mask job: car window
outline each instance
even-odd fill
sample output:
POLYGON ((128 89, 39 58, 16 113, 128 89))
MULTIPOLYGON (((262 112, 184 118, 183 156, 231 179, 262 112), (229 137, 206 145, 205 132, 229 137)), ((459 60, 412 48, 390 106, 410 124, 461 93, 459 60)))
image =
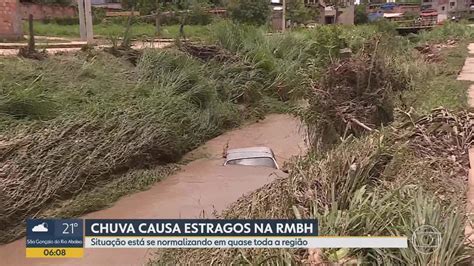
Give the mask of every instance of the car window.
POLYGON ((240 159, 230 160, 225 164, 232 165, 237 165, 256 166, 262 166, 274 168, 277 168, 274 161, 270 158, 266 157, 261 157, 257 158, 246 158, 240 159))

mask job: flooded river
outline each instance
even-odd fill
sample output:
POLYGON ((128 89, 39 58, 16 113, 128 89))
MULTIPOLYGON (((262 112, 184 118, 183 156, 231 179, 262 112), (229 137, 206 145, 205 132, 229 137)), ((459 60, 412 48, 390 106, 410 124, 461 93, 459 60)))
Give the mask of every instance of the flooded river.
MULTIPOLYGON (((266 119, 226 133, 209 141, 186 156, 194 161, 186 165, 177 173, 156 184, 147 191, 137 193, 121 198, 113 207, 85 215, 83 218, 150 218, 187 218, 212 217, 213 211, 220 211, 244 194, 252 191, 270 182, 279 176, 284 176, 283 172, 268 168, 241 166, 222 166, 223 162, 222 154, 225 146, 232 148, 259 146, 267 146, 273 149, 280 167, 288 159, 295 155, 302 154, 306 149, 304 138, 304 133, 298 120, 288 115, 269 115, 266 119)), ((84 257, 80 259, 25 259, 25 238, 0 247, 0 265, 141 265, 147 262, 154 250, 140 249, 86 249, 84 257)))

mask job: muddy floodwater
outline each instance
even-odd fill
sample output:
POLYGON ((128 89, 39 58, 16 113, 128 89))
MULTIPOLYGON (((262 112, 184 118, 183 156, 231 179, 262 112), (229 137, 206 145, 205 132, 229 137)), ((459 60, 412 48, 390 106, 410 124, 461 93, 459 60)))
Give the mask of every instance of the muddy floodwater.
MULTIPOLYGON (((223 150, 226 145, 230 148, 235 148, 257 146, 266 146, 273 149, 280 167, 292 156, 305 153, 306 147, 304 137, 304 132, 298 119, 287 115, 269 115, 266 119, 226 133, 209 141, 199 148, 188 154, 187 159, 194 159, 175 174, 156 184, 148 190, 123 197, 110 208, 88 214, 84 218, 152 219, 157 218, 189 218, 212 217, 213 211, 220 211, 243 195, 260 187, 285 174, 280 171, 269 168, 242 166, 223 166, 223 150)), ((147 262, 154 250, 144 249, 85 249, 85 256, 80 259, 25 259, 25 238, 0 247, 0 265, 141 265, 147 262)))

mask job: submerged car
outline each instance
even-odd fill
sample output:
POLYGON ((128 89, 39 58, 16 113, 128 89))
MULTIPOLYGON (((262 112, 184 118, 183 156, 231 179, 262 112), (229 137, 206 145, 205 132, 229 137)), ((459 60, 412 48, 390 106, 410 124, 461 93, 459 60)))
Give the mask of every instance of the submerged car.
POLYGON ((278 165, 273 152, 270 148, 266 147, 250 147, 248 148, 229 149, 225 154, 226 161, 225 159, 224 165, 234 165, 255 166, 259 166, 268 167, 276 169, 280 169, 278 165))

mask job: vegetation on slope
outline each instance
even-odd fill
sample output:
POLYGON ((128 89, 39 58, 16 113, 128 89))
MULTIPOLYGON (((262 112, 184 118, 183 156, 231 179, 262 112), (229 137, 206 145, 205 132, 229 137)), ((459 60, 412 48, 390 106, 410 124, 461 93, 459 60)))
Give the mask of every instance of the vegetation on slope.
POLYGON ((131 169, 145 168, 179 161, 181 156, 204 141, 240 124, 244 120, 261 115, 277 106, 278 99, 272 100, 272 81, 255 66, 238 60, 223 67, 216 61, 203 62, 173 49, 163 51, 147 50, 135 68, 125 61, 102 53, 80 53, 73 57, 62 56, 49 58, 41 62, 11 58, 4 61, 2 75, 2 132, 0 151, 2 163, 1 175, 9 178, 0 184, 2 206, 0 215, 1 239, 5 241, 17 236, 22 229, 22 221, 27 217, 37 217, 48 211, 49 206, 68 199, 111 181, 131 169))
POLYGON ((319 79, 312 80, 313 91, 305 94, 310 106, 299 111, 312 133, 313 150, 289 165, 290 177, 280 179, 243 197, 219 214, 218 218, 319 218, 321 235, 361 236, 366 235, 390 236, 395 235, 410 236, 419 225, 431 225, 438 229, 442 236, 441 246, 432 253, 424 254, 416 251, 410 239, 410 249, 367 249, 281 250, 269 249, 171 250, 160 252, 154 264, 194 263, 236 264, 367 263, 395 265, 458 265, 469 261, 472 250, 465 241, 464 226, 466 221, 465 208, 465 192, 468 166, 467 149, 474 141, 471 121, 474 115, 463 110, 467 85, 455 80, 456 74, 460 68, 460 58, 466 55, 464 41, 473 37, 471 28, 449 24, 444 27, 457 29, 449 32, 442 28, 423 34, 416 41, 389 35, 379 45, 380 52, 365 60, 364 47, 373 47, 373 42, 355 35, 351 46, 358 54, 351 59, 334 60, 327 70, 318 72, 319 79), (459 47, 446 49, 435 55, 440 59, 432 62, 429 56, 416 51, 414 46, 443 42, 449 39, 457 39, 459 47), (337 136, 330 147, 316 144, 326 141, 320 133, 322 120, 326 126, 332 126, 337 136), (378 113, 374 106, 386 107, 393 112, 393 122, 371 118, 374 112, 378 113), (459 110, 454 112, 441 108, 429 111, 439 105, 459 110), (373 112, 360 111, 361 106, 373 112), (350 117, 361 123, 351 123, 350 117), (372 90, 371 84, 377 84, 372 90))
MULTIPOLYGON (((289 110, 282 102, 314 97, 313 90, 327 75, 326 69, 340 64, 339 49, 349 47, 356 54, 362 53, 374 33, 387 38, 385 44, 392 53, 383 53, 383 70, 387 77, 402 77, 403 90, 392 99, 395 106, 422 106, 417 91, 428 87, 426 81, 435 76, 438 83, 430 83, 437 89, 449 88, 461 100, 466 86, 451 79, 458 63, 436 62, 427 62, 422 55, 411 49, 422 42, 394 36, 391 28, 382 26, 344 27, 322 27, 312 30, 267 36, 264 30, 247 26, 239 26, 229 23, 219 23, 210 26, 210 34, 205 39, 213 45, 198 45, 194 48, 181 44, 180 49, 146 50, 135 67, 123 59, 103 53, 81 52, 73 56, 59 56, 40 61, 9 58, 0 63, 0 131, 0 175, 5 181, 0 184, 0 238, 4 243, 22 234, 24 217, 73 216, 103 207, 124 194, 144 188, 176 169, 175 164, 183 154, 208 139, 253 117, 260 117, 267 112, 289 110), (70 203, 77 207, 74 212, 63 208, 70 203), (215 51, 209 58, 200 56, 208 50, 215 51), (125 186, 123 180, 135 180, 125 186)), ((322 205, 308 200, 302 208, 322 207, 307 214, 311 217, 318 217, 323 221, 355 208, 357 200, 373 205, 380 200, 383 191, 406 190, 388 177, 413 180, 415 175, 424 174, 422 180, 428 180, 435 175, 421 169, 432 169, 438 176, 438 171, 453 172, 445 158, 436 158, 412 165, 417 157, 410 148, 381 138, 381 134, 359 140, 346 139, 333 150, 322 153, 316 150, 295 164, 289 182, 297 178, 296 172, 304 173, 308 185, 319 177, 311 169, 320 164, 325 165, 329 184, 335 179, 339 180, 346 199, 342 202, 334 202, 332 197, 325 198, 322 205), (353 186, 348 189, 344 179, 355 159, 362 160, 353 186), (393 162, 408 166, 414 172, 386 171, 393 162), (330 154, 339 150, 347 157, 346 161, 333 160, 330 154), (354 150, 352 146, 359 142, 374 149, 354 150), (364 157, 353 152, 365 152, 364 157), (382 186, 377 180, 388 182, 382 186)), ((453 214, 453 218, 442 217, 443 206, 429 192, 408 190, 407 194, 390 196, 388 204, 377 207, 389 216, 400 209, 408 212, 400 214, 405 219, 409 211, 418 211, 415 202, 433 210, 432 218, 453 225, 464 222, 461 215, 453 214), (411 196, 418 193, 427 201, 412 201, 411 196)), ((383 225, 367 216, 367 224, 371 221, 379 227, 353 227, 358 221, 348 221, 346 234, 389 232, 383 225)), ((421 111, 443 104, 459 108, 458 102, 442 98, 433 102, 426 92, 421 111)), ((464 257, 463 246, 455 249, 444 249, 443 257, 449 262, 461 261, 464 257)), ((293 217, 294 206, 275 204, 273 211, 280 217, 293 217)), ((466 27, 448 25, 456 28, 454 36, 444 36, 444 29, 439 30, 445 38, 466 38, 472 35, 466 27)), ((302 251, 284 251, 276 257, 298 261, 302 251)), ((300 110, 310 125, 316 109, 310 99, 310 109, 300 110)), ((348 257, 359 256, 365 258, 382 255, 369 251, 350 251, 348 257)), ((245 258, 255 262, 269 257, 253 253, 245 258)), ((187 259, 206 257, 209 253, 194 253, 193 257, 182 256, 187 259)), ((457 230, 453 235, 453 243, 459 244, 461 235, 457 230)), ((274 186, 259 191, 273 196, 274 186)), ((324 223, 328 226, 339 226, 341 219, 324 223)), ((218 260, 229 262, 229 258, 218 253, 218 260)), ((446 187, 440 185, 441 196, 446 197, 446 187)), ((333 251, 326 251, 324 258, 330 260, 333 251)), ((425 41, 435 37, 422 35, 420 39, 425 41)), ((401 219, 397 216, 393 223, 398 226, 401 219)), ((400 225, 399 233, 410 229, 400 225)), ((393 89, 394 81, 383 89, 393 89)), ((241 260, 235 252, 231 258, 241 260)), ((404 112, 395 112, 395 119, 404 112)), ((370 70, 371 60, 365 60, 370 70)), ((393 254, 399 259, 403 254, 393 254)), ((406 111, 410 116, 418 114, 406 111)), ((171 257, 176 261, 180 255, 171 257)), ((260 218, 268 217, 265 212, 260 218)))

